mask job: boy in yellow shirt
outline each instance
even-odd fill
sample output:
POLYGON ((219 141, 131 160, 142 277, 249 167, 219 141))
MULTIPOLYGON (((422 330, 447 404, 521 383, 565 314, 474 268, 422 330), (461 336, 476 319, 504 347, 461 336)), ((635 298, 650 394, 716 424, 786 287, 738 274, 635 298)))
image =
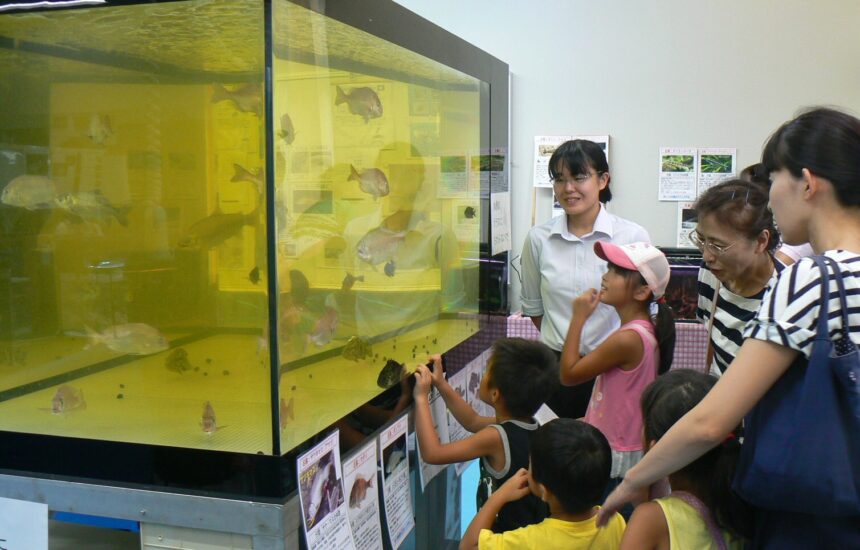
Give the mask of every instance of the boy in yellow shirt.
POLYGON ((529 470, 521 469, 493 493, 472 521, 460 544, 460 550, 532 549, 551 550, 601 549, 618 550, 625 527, 625 520, 616 512, 604 528, 596 528, 596 515, 610 476, 611 452, 606 438, 593 426, 577 420, 560 418, 541 426, 531 437, 529 470), (498 511, 506 504, 532 493, 550 505, 550 517, 540 523, 514 530, 496 534, 489 530, 498 511))

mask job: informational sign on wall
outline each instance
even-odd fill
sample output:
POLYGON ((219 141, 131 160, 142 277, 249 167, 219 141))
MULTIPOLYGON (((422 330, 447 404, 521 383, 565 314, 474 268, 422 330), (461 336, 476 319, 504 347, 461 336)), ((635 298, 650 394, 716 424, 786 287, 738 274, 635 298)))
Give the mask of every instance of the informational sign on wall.
POLYGON ((679 248, 693 248, 695 247, 689 238, 690 233, 696 229, 698 221, 696 210, 694 208, 694 202, 677 202, 677 228, 678 226, 676 245, 679 248))
POLYGON ((563 135, 561 136, 535 136, 534 156, 533 185, 537 187, 552 188, 552 182, 550 180, 548 171, 549 167, 549 161, 556 148, 563 143, 570 140, 577 139, 592 141, 600 145, 606 155, 607 161, 609 158, 609 135, 563 135))
POLYGON ((660 149, 659 188, 659 201, 695 201, 697 190, 697 148, 672 147, 664 147, 660 149))
POLYGON ((47 504, 4 498, 0 497, 0 547, 4 550, 48 550, 48 508, 47 504))
POLYGON ((510 198, 510 192, 491 193, 491 219, 492 229, 491 254, 494 255, 507 251, 511 249, 511 221, 510 198))
POLYGON ((348 513, 353 535, 353 539, 356 550, 374 550, 383 547, 381 530, 377 475, 378 461, 378 443, 375 439, 362 447, 347 460, 343 461, 343 466, 345 487, 348 495, 348 513))
POLYGON ((381 432, 379 437, 380 453, 380 464, 382 472, 383 499, 386 519, 391 546, 397 550, 414 526, 415 522, 412 509, 408 460, 407 443, 408 415, 403 415, 389 427, 381 432))
POLYGON ((735 148, 699 148, 698 153, 698 170, 697 197, 713 186, 720 182, 733 177, 737 176, 737 153, 735 148))
MULTIPOLYGON (((430 395, 429 401, 432 423, 442 445, 449 443, 449 438, 447 416, 447 408, 444 400, 438 390, 432 388, 430 395)), ((447 464, 439 464, 435 465, 424 462, 421 452, 417 437, 415 439, 418 446, 419 475, 422 491, 432 479, 447 468, 447 464)))
POLYGON ((694 201, 709 188, 720 182, 737 175, 737 148, 702 148, 680 147, 664 147, 660 149, 659 201, 694 201))
POLYGON ((336 430, 317 445, 297 458, 297 468, 300 502, 307 545, 310 550, 317 549, 339 548, 347 550, 354 549, 353 540, 346 509, 339 443, 339 431, 336 430))

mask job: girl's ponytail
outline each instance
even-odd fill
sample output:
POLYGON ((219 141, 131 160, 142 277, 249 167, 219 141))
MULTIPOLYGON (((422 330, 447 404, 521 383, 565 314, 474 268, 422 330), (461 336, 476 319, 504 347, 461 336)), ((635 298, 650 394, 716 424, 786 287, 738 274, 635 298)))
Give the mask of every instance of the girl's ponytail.
POLYGON ((728 439, 707 454, 704 458, 711 454, 715 455, 707 459, 702 469, 708 468, 710 472, 701 471, 701 475, 709 475, 710 481, 708 504, 719 526, 740 538, 751 539, 752 535, 752 507, 738 496, 731 488, 741 449, 741 443, 731 434, 728 439))
POLYGON ((673 361, 675 342, 676 338, 674 316, 670 307, 662 299, 655 302, 657 309, 656 315, 653 317, 660 358, 660 363, 658 367, 658 375, 668 371, 673 361))

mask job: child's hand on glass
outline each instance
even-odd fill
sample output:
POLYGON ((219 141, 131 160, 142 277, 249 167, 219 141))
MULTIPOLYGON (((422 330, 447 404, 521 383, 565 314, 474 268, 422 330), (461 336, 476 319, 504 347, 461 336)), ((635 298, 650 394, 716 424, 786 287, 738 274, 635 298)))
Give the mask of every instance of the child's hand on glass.
POLYGON ((521 468, 495 491, 492 496, 502 500, 504 502, 510 502, 518 500, 524 497, 530 493, 528 482, 528 472, 526 468, 521 468))
POLYGON ((431 378, 433 386, 437 386, 445 380, 442 362, 442 358, 440 354, 435 354, 428 357, 429 361, 432 363, 431 378))
POLYGON ((591 288, 584 292, 573 301, 573 315, 582 319, 588 319, 600 303, 600 293, 597 289, 591 288))
POLYGON ((413 395, 416 400, 420 398, 427 398, 429 392, 432 385, 432 375, 428 367, 424 365, 419 365, 414 375, 416 381, 415 386, 413 391, 413 395))

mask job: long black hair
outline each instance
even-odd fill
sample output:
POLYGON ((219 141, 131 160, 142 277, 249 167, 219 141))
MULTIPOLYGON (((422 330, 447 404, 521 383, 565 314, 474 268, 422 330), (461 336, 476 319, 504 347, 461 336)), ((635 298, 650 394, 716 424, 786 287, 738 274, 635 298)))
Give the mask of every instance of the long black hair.
POLYGON ((801 178, 804 167, 812 173, 829 181, 833 186, 839 202, 845 207, 860 206, 860 121, 855 116, 829 108, 814 108, 785 123, 773 133, 763 149, 762 162, 769 173, 785 168, 796 178, 801 178))
MULTIPOLYGON (((671 366, 673 359, 676 336, 674 315, 670 307, 662 300, 655 300, 652 293, 649 309, 656 305, 657 314, 652 316, 652 321, 655 327, 655 333, 657 341, 660 360, 658 367, 658 374, 662 374, 668 371, 671 366)), ((635 282, 641 285, 648 285, 639 271, 631 270, 621 267, 608 261, 608 268, 623 276, 630 282, 635 282)))
MULTIPOLYGON (((692 484, 699 498, 708 506, 719 526, 737 536, 748 538, 751 533, 751 508, 732 491, 731 486, 740 452, 741 446, 735 434, 731 434, 724 442, 678 472, 684 475, 692 484)), ((715 377, 689 369, 676 369, 658 378, 645 389, 641 397, 644 434, 646 441, 657 441, 682 417, 699 403, 716 383, 715 377)))

